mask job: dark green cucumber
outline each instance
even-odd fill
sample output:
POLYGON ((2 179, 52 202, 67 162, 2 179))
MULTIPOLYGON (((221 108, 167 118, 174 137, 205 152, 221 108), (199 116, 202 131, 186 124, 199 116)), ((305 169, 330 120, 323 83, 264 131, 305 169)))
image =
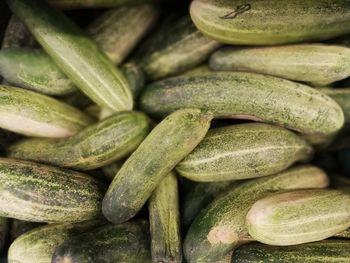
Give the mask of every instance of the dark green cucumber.
POLYGON ((122 73, 123 73, 129 84, 130 89, 133 95, 134 99, 137 99, 140 93, 144 87, 146 83, 146 77, 144 72, 141 68, 140 66, 135 63, 131 62, 130 62, 123 64, 120 68, 122 73))
POLYGON ((135 150, 147 135, 150 129, 147 116, 140 112, 124 112, 117 113, 95 124, 90 126, 81 132, 71 137, 62 139, 51 139, 31 138, 20 141, 11 146, 8 150, 8 157, 19 159, 35 161, 49 164, 61 167, 77 169, 78 170, 89 170, 101 167, 126 156, 135 150))
POLYGON ((171 173, 166 176, 154 191, 148 202, 150 227, 152 260, 156 263, 160 262, 169 263, 182 263, 182 251, 181 234, 180 219, 179 202, 177 178, 175 173, 171 173))
POLYGON ((288 189, 319 188, 325 188, 328 184, 328 177, 323 171, 316 167, 312 166, 300 166, 288 170, 279 174, 247 181, 217 197, 214 201, 201 211, 192 224, 186 236, 184 244, 184 254, 188 262, 214 262, 221 259, 229 252, 241 244, 252 240, 248 233, 245 223, 246 216, 251 206, 258 200, 272 193, 288 189))
POLYGON ((25 26, 17 17, 13 15, 10 19, 7 26, 4 36, 2 44, 2 48, 17 47, 26 47, 24 46, 30 47, 35 45, 35 41, 33 37, 26 27, 25 26))
POLYGON ((255 1, 249 0, 196 0, 191 3, 190 12, 193 21, 200 31, 206 35, 221 42, 230 44, 257 45, 271 45, 329 39, 350 33, 349 23, 350 21, 350 7, 349 0, 295 0, 291 1, 287 0, 259 0, 255 1))
POLYGON ((75 24, 60 12, 51 7, 43 1, 35 0, 29 2, 25 0, 8 0, 9 7, 25 24, 36 39, 64 73, 72 80, 72 82, 97 104, 103 107, 110 108, 115 111, 122 111, 132 109, 133 102, 131 93, 127 82, 121 73, 115 67, 111 61, 100 51, 95 43, 75 24))
POLYGON ((100 183, 95 179, 87 175, 77 172, 35 163, 12 159, 0 158, 0 216, 10 217, 23 220, 37 222, 79 222, 95 218, 101 215, 101 203, 105 189, 105 186, 100 183))
POLYGON ((104 216, 112 222, 117 223, 125 222, 134 216, 142 207, 155 189, 166 175, 170 173, 177 164, 197 146, 199 142, 203 139, 209 128, 212 115, 197 109, 185 109, 174 112, 157 125, 135 151, 126 161, 113 180, 104 198, 102 207, 104 216))
POLYGON ((0 253, 2 253, 5 246, 7 242, 10 226, 10 220, 8 218, 4 217, 0 217, 0 253))
POLYGON ((144 3, 148 3, 153 1, 155 0, 88 0, 90 1, 82 0, 48 0, 49 3, 60 8, 67 9, 71 9, 92 8, 108 8, 117 7, 125 5, 131 5, 144 3))
POLYGON ((343 240, 325 240, 301 245, 289 246, 270 246, 257 243, 253 243, 241 246, 232 254, 232 263, 265 263, 272 262, 295 263, 303 262, 304 263, 345 263, 349 262, 350 256, 350 242, 343 240))
POLYGON ((43 223, 41 223, 26 221, 15 219, 14 218, 11 222, 10 237, 11 242, 12 242, 17 239, 21 235, 30 231, 33 229, 43 226, 43 223))
POLYGON ((126 222, 126 223, 114 225, 110 224, 106 225, 91 231, 69 239, 56 248, 55 252, 52 258, 52 263, 92 263, 96 262, 111 263, 121 262, 136 263, 142 262, 143 263, 151 262, 151 257, 149 247, 150 243, 148 225, 147 221, 141 220, 143 221, 126 222))

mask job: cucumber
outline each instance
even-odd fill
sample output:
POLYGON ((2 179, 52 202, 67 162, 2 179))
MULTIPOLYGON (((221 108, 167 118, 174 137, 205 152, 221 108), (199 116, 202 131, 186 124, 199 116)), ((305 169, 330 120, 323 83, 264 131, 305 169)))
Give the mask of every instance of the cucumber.
POLYGON ((341 129, 344 123, 344 115, 339 105, 329 97, 311 87, 279 78, 252 73, 238 72, 213 72, 205 75, 191 76, 179 76, 152 83, 144 91, 140 99, 140 106, 142 110, 157 117, 163 116, 180 108, 195 107, 212 112, 216 118, 239 118, 257 120, 289 128, 310 135, 314 134, 328 138, 341 129))
POLYGON ((8 152, 8 157, 19 159, 29 160, 77 170, 89 170, 98 168, 111 163, 130 154, 134 151, 147 135, 150 129, 147 116, 140 112, 121 112, 113 115, 95 124, 90 126, 81 132, 71 137, 62 139, 49 139, 31 138, 22 140, 9 147, 8 152))
POLYGON ((9 223, 9 219, 5 217, 0 217, 0 253, 2 253, 5 246, 7 242, 9 231, 9 227, 10 227, 9 223))
POLYGON ((168 262, 177 263, 182 263, 182 255, 181 232, 180 221, 179 204, 178 187, 176 175, 175 173, 171 173, 165 177, 154 191, 148 202, 150 227, 151 243, 151 253, 153 262, 157 263, 162 262, 166 263, 168 262))
POLYGON ((151 2, 154 0, 90 0, 88 1, 84 0, 48 0, 49 3, 63 9, 71 9, 92 8, 108 8, 117 7, 125 5, 129 5, 145 3, 151 2))
POLYGON ((96 103, 102 107, 110 108, 115 111, 123 111, 132 109, 133 104, 132 97, 128 84, 123 75, 119 72, 108 58, 100 51, 95 43, 75 24, 64 15, 51 7, 43 1, 34 0, 29 2, 25 0, 8 0, 8 4, 13 13, 18 16, 27 27, 39 43, 43 46, 44 50, 48 53, 63 72, 66 75, 71 79, 73 83, 96 103))
POLYGON ((119 223, 127 221, 135 215, 142 207, 155 189, 166 175, 187 155, 192 151, 203 138, 207 132, 209 128, 212 115, 197 109, 185 109, 174 112, 157 125, 135 151, 126 161, 113 180, 104 198, 102 208, 104 216, 113 223, 119 223))
POLYGON ((190 10, 191 18, 199 30, 204 34, 223 43, 239 45, 271 45, 310 41, 311 40, 324 40, 350 33, 349 23, 350 21, 350 7, 349 0, 296 0, 292 1, 286 0, 260 0, 256 1, 240 0, 196 0, 191 3, 190 10))
POLYGON ((325 188, 328 184, 328 177, 322 170, 316 167, 307 165, 293 168, 279 174, 247 181, 217 197, 214 201, 201 211, 192 224, 186 236, 184 243, 184 254, 188 262, 214 262, 220 259, 239 245, 252 240, 248 233, 245 223, 246 216, 251 206, 258 200, 272 193, 288 189, 313 188, 325 188))
POLYGON ((55 138, 62 138, 71 136, 82 130, 89 125, 93 123, 93 118, 77 109, 69 105, 47 96, 31 91, 4 85, 0 85, 0 128, 24 135, 29 136, 55 138))
POLYGON ((221 49, 214 53, 210 58, 210 65, 211 69, 221 71, 245 71, 271 75, 291 80, 307 82, 317 86, 318 85, 324 86, 346 78, 350 76, 350 48, 340 46, 320 44, 300 44, 298 45, 292 45, 268 47, 243 48, 229 47, 221 49))
POLYGON ((282 193, 277 194, 266 197, 256 202, 251 208, 246 217, 246 222, 249 233, 254 239, 262 243, 280 246, 293 245, 322 240, 340 232, 350 227, 350 195, 341 191, 335 190, 313 190, 301 190, 282 193))
POLYGON ((130 62, 123 64, 120 68, 122 73, 123 73, 129 84, 129 86, 135 100, 137 100, 140 93, 144 87, 146 82, 146 77, 144 72, 141 68, 140 66, 135 63, 131 62, 130 62))
POLYGON ((26 221, 15 219, 14 218, 11 222, 10 233, 10 238, 11 242, 12 242, 18 238, 20 236, 32 230, 33 229, 43 226, 43 223, 41 223, 26 221))
POLYGON ((73 223, 57 224, 51 224, 34 229, 22 235, 11 244, 8 254, 8 263, 50 263, 56 247, 65 241, 73 237, 96 228, 102 224, 102 221, 94 220, 90 221, 72 224, 73 223))
POLYGON ((210 130, 202 142, 186 157, 176 167, 176 171, 181 175, 191 180, 201 182, 210 182, 232 180, 239 180, 265 176, 278 173, 286 169, 296 162, 310 160, 313 154, 313 149, 308 143, 297 135, 290 131, 280 127, 259 123, 249 123, 245 124, 226 126, 210 130))
POLYGON ((350 254, 350 242, 341 240, 327 240, 323 241, 315 242, 307 244, 291 246, 280 247, 263 245, 255 242, 250 244, 244 245, 237 249, 233 254, 231 263, 254 263, 273 262, 296 263, 304 262, 305 263, 332 263, 336 262, 341 263, 345 263, 349 262, 350 254))
POLYGON ((30 47, 35 46, 35 40, 31 34, 25 26, 16 16, 12 15, 9 21, 4 34, 4 37, 2 41, 2 48, 17 47, 23 47, 25 46, 30 47))
POLYGON ((101 203, 105 189, 105 186, 90 176, 77 172, 25 161, 2 158, 0 160, 0 216, 10 217, 23 220, 37 222, 78 222, 92 219, 101 215, 101 203))
POLYGON ((151 257, 149 249, 149 238, 148 223, 144 220, 142 220, 115 225, 109 224, 101 227, 94 230, 69 239, 56 248, 55 252, 52 258, 52 263, 64 263, 68 262, 73 263, 83 263, 102 262, 107 263, 126 262, 130 263, 147 262, 151 262, 151 257))

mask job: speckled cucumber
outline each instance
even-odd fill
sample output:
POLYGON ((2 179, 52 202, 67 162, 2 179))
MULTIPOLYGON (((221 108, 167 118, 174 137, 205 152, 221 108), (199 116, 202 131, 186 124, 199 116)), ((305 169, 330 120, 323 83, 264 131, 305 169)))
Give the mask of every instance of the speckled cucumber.
POLYGON ((2 253, 5 246, 7 242, 8 238, 8 236, 10 228, 10 220, 8 218, 4 217, 0 217, 0 253, 2 253))
POLYGON ((72 9, 93 8, 110 8, 122 6, 127 5, 131 5, 144 3, 148 3, 153 1, 155 0, 88 0, 90 1, 82 0, 48 0, 49 3, 60 8, 65 9, 72 9))
POLYGON ((160 262, 169 263, 182 263, 182 247, 181 238, 180 215, 179 206, 178 185, 176 176, 173 172, 166 176, 154 191, 148 202, 150 227, 151 243, 151 249, 152 261, 156 263, 160 262))
POLYGON ((249 233, 255 240, 265 244, 281 246, 301 244, 325 239, 350 227, 350 194, 337 190, 299 190, 276 194, 264 198, 256 202, 249 211, 246 217, 246 222, 249 233))
POLYGON ((197 109, 183 109, 173 113, 156 126, 131 156, 127 160, 117 174, 111 184, 104 198, 102 207, 104 216, 112 222, 117 223, 125 222, 134 216, 143 206, 154 190, 166 175, 170 173, 177 164, 179 162, 193 150, 204 137, 209 128, 212 115, 197 109))
POLYGON ((252 263, 273 262, 296 263, 304 262, 305 263, 332 263, 336 262, 341 263, 345 263, 349 262, 350 254, 350 242, 342 240, 324 240, 326 241, 315 242, 307 244, 292 246, 277 247, 275 246, 268 246, 263 244, 255 243, 244 245, 237 249, 233 254, 231 263, 252 263))
POLYGON ((11 243, 15 240, 20 236, 36 228, 40 227, 44 225, 44 223, 41 223, 26 221, 16 219, 12 219, 11 221, 10 234, 10 239, 11 243))
POLYGON ((90 126, 81 132, 71 137, 62 139, 46 139, 34 138, 24 139, 11 146, 8 150, 8 157, 19 159, 35 161, 62 167, 80 170, 89 170, 101 167, 126 156, 134 151, 147 135, 150 129, 147 116, 140 112, 124 112, 117 113, 95 124, 90 126))
POLYGON ((31 162, 2 158, 0 160, 0 216, 10 217, 23 220, 37 222, 79 222, 95 218, 101 216, 101 202, 106 187, 95 179, 87 175, 77 172, 49 166, 31 162))
POLYGON ((242 0, 196 0, 192 2, 190 9, 191 18, 201 32, 218 41, 229 44, 256 45, 271 45, 329 39, 349 33, 350 29, 348 25, 350 21, 350 5, 348 0, 310 0, 306 1, 302 0, 260 0, 256 1, 242 0))
POLYGON ((11 244, 8 254, 8 263, 50 263, 56 247, 65 241, 73 237, 88 231, 90 231, 104 223, 98 220, 94 220, 90 221, 72 224, 73 223, 57 224, 51 224, 34 229, 22 235, 11 244))
POLYGON ((239 118, 257 120, 282 126, 310 135, 315 134, 320 136, 329 137, 341 129, 344 123, 344 115, 339 105, 329 97, 318 91, 308 86, 275 77, 252 73, 238 72, 213 72, 205 75, 189 76, 179 76, 152 83, 144 91, 140 99, 140 107, 146 112, 155 116, 163 116, 180 108, 195 107, 211 111, 218 118, 239 118))
POLYGON ((132 96, 127 82, 121 73, 115 67, 111 61, 99 50, 97 46, 80 28, 61 13, 42 1, 34 0, 29 2, 24 0, 7 0, 8 4, 13 13, 21 19, 36 39, 64 73, 71 79, 73 83, 96 103, 102 107, 110 108, 116 111, 131 110, 133 105, 132 96))
POLYGON ((350 76, 350 49, 346 47, 320 44, 300 44, 298 45, 293 45, 269 47, 245 48, 228 47, 221 49, 213 54, 210 59, 210 66, 212 70, 227 71, 245 71, 271 75, 287 79, 312 83, 314 85, 328 85, 332 83, 346 78, 350 76))
POLYGON ((79 110, 69 105, 44 95, 31 91, 4 85, 0 85, 0 127, 13 132, 29 136, 41 137, 60 138, 68 137, 73 135, 85 128, 87 126, 93 123, 93 118, 79 110))
POLYGON ((145 52, 142 53, 138 59, 139 63, 151 79, 159 79, 170 75, 174 75, 183 72, 196 66, 205 61, 211 53, 221 45, 218 42, 204 36, 196 28, 189 17, 187 16, 165 26, 155 34, 151 38, 142 48, 145 52))
POLYGON ((248 233, 245 223, 246 216, 251 206, 258 200, 272 193, 288 189, 315 188, 325 188, 328 184, 328 177, 323 171, 316 167, 312 166, 300 166, 288 170, 279 174, 247 181, 217 197, 214 201, 201 211, 192 224, 186 236, 184 244, 184 254, 188 262, 214 262, 220 259, 235 248, 241 244, 252 240, 248 233))
POLYGON ((52 263, 67 263, 65 262, 76 263, 104 262, 106 263, 123 262, 134 263, 143 262, 147 263, 152 262, 149 247, 149 238, 148 223, 143 220, 142 221, 126 222, 128 223, 114 225, 110 224, 101 227, 94 230, 75 237, 71 238, 56 248, 55 252, 52 258, 52 263))
POLYGON ((283 128, 266 124, 258 123, 248 123, 250 124, 231 125, 210 130, 202 142, 183 160, 176 167, 176 171, 181 175, 193 181, 206 182, 247 179, 275 174, 284 170, 296 162, 310 159, 313 154, 313 149, 307 142, 294 133, 283 128))

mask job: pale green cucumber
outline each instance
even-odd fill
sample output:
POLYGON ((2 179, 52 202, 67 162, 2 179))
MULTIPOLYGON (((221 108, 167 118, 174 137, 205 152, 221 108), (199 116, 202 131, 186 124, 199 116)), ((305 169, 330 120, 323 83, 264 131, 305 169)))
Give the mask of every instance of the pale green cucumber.
POLYGON ((296 162, 312 159, 313 151, 312 147, 304 140, 294 133, 290 131, 280 127, 259 123, 249 123, 245 124, 226 126, 210 130, 202 142, 183 160, 176 167, 176 171, 181 175, 191 180, 201 182, 210 182, 232 180, 239 180, 265 176, 278 173, 286 169, 296 162))
POLYGON ((13 132, 29 136, 56 138, 62 138, 71 136, 82 130, 87 126, 93 123, 93 118, 79 110, 69 105, 47 96, 31 91, 4 85, 0 85, 0 127, 13 132))
POLYGON ((43 223, 41 223, 26 221, 16 219, 12 219, 14 220, 11 220, 10 237, 11 242, 12 242, 17 239, 21 235, 30 231, 33 229, 43 226, 43 223))
POLYGON ((7 242, 9 232, 10 224, 9 224, 10 222, 8 218, 4 217, 0 217, 0 253, 2 253, 5 246, 7 242))
POLYGON ((81 132, 69 138, 57 139, 33 138, 25 139, 14 144, 8 150, 8 157, 12 158, 35 161, 62 167, 80 170, 89 170, 101 167, 126 156, 134 151, 147 135, 150 129, 147 116, 140 112, 121 112, 113 115, 95 124, 90 126, 81 132))
POLYGON ((312 166, 300 166, 288 170, 279 174, 247 181, 217 197, 214 201, 201 211, 192 224, 186 236, 184 244, 184 254, 188 262, 214 262, 220 259, 239 245, 252 239, 249 235, 245 223, 246 216, 251 206, 258 200, 272 193, 287 189, 316 188, 325 188, 328 184, 328 177, 323 171, 316 167, 312 166))
POLYGON ((57 224, 51 224, 34 229, 22 235, 11 244, 8 254, 8 263, 50 263, 55 250, 63 242, 73 237, 96 228, 103 223, 101 221, 93 220, 95 221, 90 221, 72 224, 73 223, 57 224))
POLYGON ((25 26, 17 17, 13 15, 10 19, 6 28, 6 29, 2 43, 2 48, 15 47, 22 47, 26 46, 30 47, 35 45, 35 41, 31 34, 25 26))
POLYGON ((77 172, 58 168, 40 164, 12 159, 0 158, 0 216, 10 217, 23 220, 37 222, 78 222, 92 219, 101 215, 101 203, 105 189, 105 186, 90 176, 77 172))
POLYGON ((275 194, 264 198, 256 202, 249 211, 246 217, 246 222, 249 233, 255 240, 265 244, 281 246, 300 244, 317 241, 330 237, 350 227, 350 194, 337 190, 314 190, 298 190, 275 194))
POLYGON ((155 189, 166 175, 170 173, 176 165, 178 163, 193 150, 204 137, 209 128, 212 115, 197 109, 185 109, 174 112, 157 125, 135 151, 126 161, 113 180, 104 198, 102 207, 104 216, 112 222, 117 223, 125 222, 134 216, 142 207, 155 189))
POLYGON ((153 1, 155 0, 87 0, 89 1, 83 0, 48 0, 49 3, 60 8, 65 9, 71 9, 92 8, 108 8, 117 7, 125 5, 131 5, 144 3, 148 3, 153 1))
POLYGON ((243 48, 229 47, 221 49, 213 54, 210 59, 210 65, 211 69, 221 71, 245 71, 271 75, 283 78, 297 81, 301 81, 323 86, 346 78, 350 76, 350 48, 339 46, 320 44, 301 44, 297 45, 293 45, 269 47, 243 48))
POLYGON ((172 172, 163 179, 156 189, 155 189, 148 202, 151 242, 151 253, 153 262, 158 263, 158 262, 171 263, 182 263, 182 252, 181 233, 180 218, 179 203, 178 186, 176 174, 172 172))
POLYGON ((313 40, 324 40, 350 33, 349 23, 350 21, 350 7, 349 0, 295 0, 291 1, 287 0, 257 0, 253 1, 245 0, 194 0, 191 4, 190 10, 191 18, 200 31, 204 34, 218 41, 229 44, 258 45, 272 45, 306 41, 313 40))
POLYGON ((8 0, 8 4, 13 13, 21 19, 36 39, 64 73, 71 79, 73 83, 96 103, 102 107, 110 108, 116 111, 131 110, 133 105, 132 96, 127 82, 121 73, 115 67, 111 61, 100 51, 95 43, 75 24, 60 12, 51 7, 43 1, 34 0, 29 2, 25 0, 8 0))
POLYGON ((216 118, 236 118, 257 120, 282 126, 307 134, 322 136, 328 138, 341 129, 344 123, 344 116, 341 108, 334 100, 320 92, 308 86, 279 78, 252 73, 238 72, 213 72, 205 75, 191 76, 179 76, 152 83, 144 91, 140 99, 140 106, 142 110, 155 116, 163 116, 180 108, 195 107, 212 112, 216 118))

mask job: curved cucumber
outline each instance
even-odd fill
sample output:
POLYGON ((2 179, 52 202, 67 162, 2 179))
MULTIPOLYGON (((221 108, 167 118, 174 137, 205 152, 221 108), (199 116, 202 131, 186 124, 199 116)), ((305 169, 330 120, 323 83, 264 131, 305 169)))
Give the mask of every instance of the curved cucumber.
POLYGON ((81 132, 71 137, 62 139, 48 139, 32 138, 22 140, 11 146, 8 150, 8 157, 41 162, 61 167, 71 168, 81 170, 89 170, 104 166, 131 153, 143 140, 147 135, 150 129, 147 116, 140 112, 124 112, 117 113, 95 124, 90 126, 81 132))
POLYGON ((125 5, 130 5, 137 4, 146 3, 154 1, 155 0, 88 0, 90 1, 82 0, 48 0, 49 3, 63 9, 71 9, 92 8, 108 8, 117 7, 125 5))

